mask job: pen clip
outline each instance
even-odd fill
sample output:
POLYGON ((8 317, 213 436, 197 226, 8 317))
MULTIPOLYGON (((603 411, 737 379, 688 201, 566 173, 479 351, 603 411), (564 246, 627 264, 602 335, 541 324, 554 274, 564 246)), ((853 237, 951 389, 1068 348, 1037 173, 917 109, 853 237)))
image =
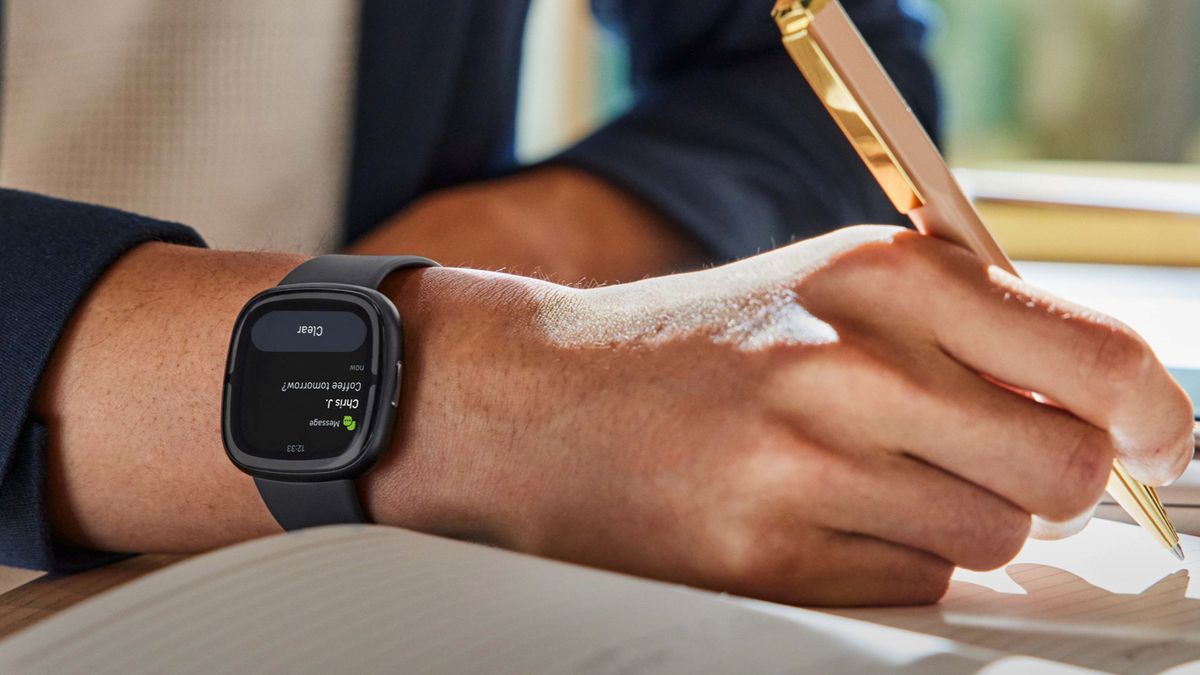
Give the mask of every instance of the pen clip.
POLYGON ((828 3, 828 0, 777 0, 772 13, 782 35, 783 44, 792 58, 833 118, 846 135, 897 210, 905 214, 924 205, 926 201, 913 180, 908 170, 896 156, 874 121, 849 87, 820 44, 809 29, 816 17, 828 3))

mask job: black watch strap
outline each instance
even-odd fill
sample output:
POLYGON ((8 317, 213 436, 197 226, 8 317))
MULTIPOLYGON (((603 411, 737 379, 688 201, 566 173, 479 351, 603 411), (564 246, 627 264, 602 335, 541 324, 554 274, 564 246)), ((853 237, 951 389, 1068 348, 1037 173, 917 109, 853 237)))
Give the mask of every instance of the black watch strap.
POLYGON ((388 275, 399 269, 410 267, 425 267, 438 266, 438 263, 426 258, 417 256, 362 256, 333 254, 315 257, 294 268, 279 284, 284 285, 306 283, 339 283, 377 289, 388 275))
MULTIPOLYGON (((284 481, 256 477, 255 481, 261 496, 272 515, 286 531, 324 525, 365 522, 364 516, 353 480, 343 480, 312 482, 284 481)), ((335 283, 377 289, 388 275, 402 268, 439 266, 433 261, 419 256, 377 256, 325 255, 308 260, 295 268, 281 281, 280 285, 308 283, 335 283)))
POLYGON ((354 480, 343 480, 316 482, 288 482, 255 477, 255 482, 262 498, 272 515, 282 528, 287 531, 324 525, 365 522, 354 480))

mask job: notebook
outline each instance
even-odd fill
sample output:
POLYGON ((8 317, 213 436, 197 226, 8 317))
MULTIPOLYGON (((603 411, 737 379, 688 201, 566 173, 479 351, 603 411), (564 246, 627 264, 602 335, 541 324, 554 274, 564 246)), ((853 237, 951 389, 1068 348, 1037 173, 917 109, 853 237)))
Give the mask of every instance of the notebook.
POLYGON ((1024 654, 1095 669, 1126 673, 1159 673, 1173 667, 1187 666, 1178 672, 1200 672, 1200 537, 1180 535, 1187 560, 1178 562, 1137 526, 1094 519, 1081 534, 1060 542, 1029 541, 1015 561, 1001 570, 981 574, 958 569, 951 590, 941 604, 926 607, 843 610, 839 615, 1004 652, 1024 654))
POLYGON ((832 614, 759 603, 380 526, 337 526, 265 538, 188 560, 97 597, 0 642, 0 673, 43 673, 531 673, 858 673, 867 672, 1028 674, 1085 672, 1074 667, 832 614))

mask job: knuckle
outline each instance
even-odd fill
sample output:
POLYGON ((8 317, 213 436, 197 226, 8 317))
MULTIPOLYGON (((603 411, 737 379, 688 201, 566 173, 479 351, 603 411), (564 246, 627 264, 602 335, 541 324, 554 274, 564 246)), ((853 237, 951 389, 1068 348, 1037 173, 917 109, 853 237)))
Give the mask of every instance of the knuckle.
POLYGON ((976 256, 966 249, 935 238, 910 232, 908 237, 896 237, 896 247, 902 254, 902 261, 918 270, 924 277, 934 277, 944 282, 948 281, 973 279, 977 281, 984 280, 986 275, 986 265, 976 256))
POLYGON ((930 238, 902 228, 890 228, 882 229, 877 226, 856 226, 839 230, 839 236, 844 236, 856 244, 837 258, 837 263, 848 271, 856 271, 863 276, 863 283, 903 283, 909 279, 918 278, 932 267, 932 261, 936 256, 937 242, 931 242, 930 238))
POLYGON ((1048 477, 1055 486, 1054 498, 1043 515, 1060 520, 1076 516, 1092 507, 1101 495, 1111 471, 1113 454, 1110 440, 1104 432, 1079 421, 1070 441, 1060 455, 1061 468, 1058 476, 1048 477))
POLYGON ((1087 382, 1107 385, 1103 393, 1114 398, 1120 395, 1130 383, 1141 381, 1148 372, 1155 359, 1147 344, 1132 333, 1115 326, 1090 323, 1085 330, 1090 334, 1082 342, 1085 353, 1080 362, 1084 369, 1084 377, 1087 382))
POLYGON ((778 403, 793 415, 819 428, 831 420, 830 414, 848 418, 862 408, 863 401, 871 400, 897 382, 901 374, 899 367, 850 339, 824 352, 821 359, 808 359, 778 371, 791 382, 812 382, 821 381, 838 383, 836 387, 779 386, 780 378, 770 378, 764 398, 770 398, 785 390, 789 398, 778 403))
POLYGON ((900 268, 902 272, 925 274, 938 271, 938 263, 939 253, 937 245, 931 239, 912 233, 907 233, 895 238, 889 250, 889 258, 893 265, 900 268))
POLYGON ((845 398, 847 406, 854 410, 861 410, 865 401, 878 401, 881 407, 877 411, 882 418, 899 421, 899 417, 908 418, 916 411, 944 411, 956 409, 959 403, 939 379, 938 370, 916 368, 894 355, 873 353, 863 349, 856 349, 854 354, 846 356, 842 394, 845 398), (896 402, 904 402, 904 407, 898 407, 896 402))
POLYGON ((804 549, 788 532, 794 532, 795 513, 788 506, 792 501, 783 496, 799 490, 809 493, 818 504, 824 501, 822 478, 835 478, 828 475, 831 469, 818 463, 801 472, 797 460, 783 452, 755 451, 749 453, 735 473, 739 487, 729 508, 723 512, 714 531, 718 535, 711 540, 710 559, 715 576, 727 586, 735 588, 771 588, 788 575, 793 574, 800 561, 798 557, 804 549))
POLYGON ((911 378, 909 371, 896 359, 868 348, 862 344, 848 344, 840 353, 838 367, 848 374, 850 381, 862 387, 876 388, 887 385, 906 385, 911 378))
POLYGON ((891 367, 877 355, 868 350, 853 344, 847 344, 845 348, 840 350, 836 360, 835 367, 845 374, 847 384, 858 387, 874 387, 879 385, 880 380, 890 379, 893 375, 891 367))
MULTIPOLYGON (((910 419, 916 411, 939 411, 948 413, 961 407, 961 401, 954 387, 947 386, 944 368, 918 365, 919 361, 927 363, 941 355, 912 350, 902 353, 895 351, 877 353, 858 347, 849 359, 853 361, 849 366, 856 391, 852 392, 857 409, 861 410, 863 401, 878 400, 887 402, 886 405, 895 406, 897 402, 904 402, 904 406, 877 411, 887 418, 898 414, 910 419), (914 355, 925 357, 918 360, 914 355)), ((939 418, 929 418, 924 423, 939 423, 939 418)))
POLYGON ((793 573, 796 566, 795 558, 781 550, 770 534, 755 526, 741 526, 732 538, 728 538, 717 554, 717 576, 723 580, 725 585, 736 588, 771 588, 779 586, 781 581, 793 573))
POLYGON ((871 315, 894 310, 896 295, 922 292, 930 286, 961 286, 971 283, 965 280, 973 275, 984 278, 987 269, 978 258, 954 245, 904 229, 874 226, 862 226, 855 228, 845 228, 831 235, 829 261, 820 272, 805 276, 797 286, 819 315, 862 317, 862 313, 870 311, 871 315))

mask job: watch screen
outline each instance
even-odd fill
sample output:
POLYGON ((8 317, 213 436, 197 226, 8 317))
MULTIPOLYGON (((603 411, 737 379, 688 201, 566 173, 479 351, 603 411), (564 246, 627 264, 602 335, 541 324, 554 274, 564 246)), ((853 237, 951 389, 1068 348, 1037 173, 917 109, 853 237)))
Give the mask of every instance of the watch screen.
POLYGON ((351 301, 307 299, 270 301, 251 311, 244 321, 232 376, 231 414, 232 430, 239 448, 248 454, 267 459, 306 460, 334 458, 347 450, 365 426, 364 421, 369 417, 375 376, 372 324, 365 310, 351 301))

